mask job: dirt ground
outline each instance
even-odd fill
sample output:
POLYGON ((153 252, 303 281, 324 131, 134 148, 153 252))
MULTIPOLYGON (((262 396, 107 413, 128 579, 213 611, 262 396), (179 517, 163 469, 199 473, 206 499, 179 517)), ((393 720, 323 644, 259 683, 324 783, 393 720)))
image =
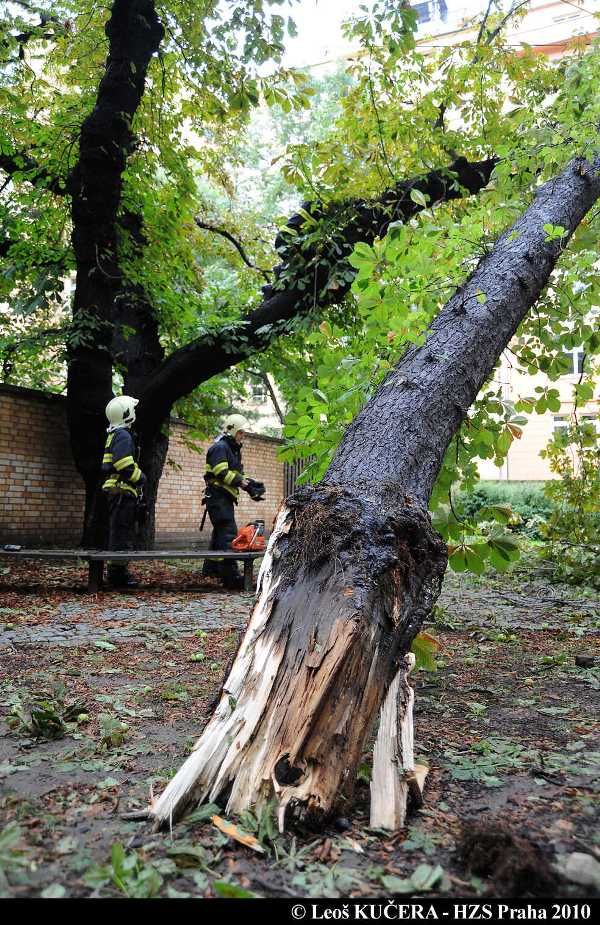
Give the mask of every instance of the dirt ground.
POLYGON ((585 855, 588 870, 600 861, 597 790, 600 761, 598 730, 600 617, 592 591, 552 584, 522 567, 500 577, 450 575, 429 629, 442 643, 437 671, 416 675, 416 749, 419 760, 430 766, 424 806, 410 818, 407 828, 393 836, 368 829, 369 752, 359 770, 355 799, 325 832, 296 831, 276 836, 271 814, 236 820, 241 830, 259 837, 260 854, 228 838, 210 821, 217 808, 203 806, 170 834, 153 834, 146 823, 123 817, 144 808, 178 768, 204 724, 250 610, 251 597, 200 585, 197 574, 177 565, 139 567, 144 586, 134 593, 86 595, 84 569, 59 565, 0 564, 0 896, 264 896, 365 897, 398 895, 583 897, 595 889, 561 876, 569 854, 585 855), (575 656, 596 656, 591 668, 576 665, 575 656))

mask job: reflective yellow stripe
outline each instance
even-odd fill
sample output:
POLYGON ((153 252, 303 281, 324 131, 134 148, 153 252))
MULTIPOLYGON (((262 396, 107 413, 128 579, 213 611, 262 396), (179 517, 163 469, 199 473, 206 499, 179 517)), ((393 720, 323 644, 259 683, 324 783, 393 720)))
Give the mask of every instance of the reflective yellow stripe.
POLYGON ((226 485, 231 485, 234 481, 236 477, 237 473, 234 471, 229 471, 224 477, 222 482, 226 485))
POLYGON ((126 491, 131 493, 137 498, 137 490, 132 485, 128 485, 127 483, 120 480, 115 476, 106 479, 101 488, 106 491, 126 491))
POLYGON ((239 492, 237 488, 233 488, 223 484, 219 483, 218 483, 222 489, 226 491, 232 495, 236 500, 239 496, 239 492))
POLYGON ((140 479, 142 474, 140 468, 136 465, 133 473, 130 478, 130 482, 135 483, 137 483, 140 479))
POLYGON ((135 465, 135 461, 132 455, 122 458, 114 463, 114 466, 117 471, 119 471, 131 465, 135 465))
POLYGON ((228 464, 225 460, 213 466, 212 472, 216 477, 221 473, 227 471, 229 468, 228 464))
POLYGON ((104 464, 112 463, 113 455, 112 453, 105 453, 103 457, 102 462, 104 464))

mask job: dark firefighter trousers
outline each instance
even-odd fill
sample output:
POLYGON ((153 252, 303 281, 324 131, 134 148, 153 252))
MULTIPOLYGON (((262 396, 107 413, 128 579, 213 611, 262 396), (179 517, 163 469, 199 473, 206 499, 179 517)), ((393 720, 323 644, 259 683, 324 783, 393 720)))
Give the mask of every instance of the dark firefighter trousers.
MULTIPOLYGON (((234 500, 217 489, 212 488, 206 496, 206 504, 207 512, 213 527, 209 549, 231 551, 230 544, 238 532, 234 512, 234 500)), ((209 560, 204 561, 202 576, 221 578, 225 586, 231 584, 235 586, 241 579, 236 560, 209 560)))
MULTIPOLYGON (((109 532, 108 545, 108 550, 126 550, 133 549, 135 544, 135 533, 137 514, 137 499, 131 492, 121 492, 107 495, 108 501, 109 532)), ((117 584, 128 579, 128 561, 108 563, 108 581, 117 584)))

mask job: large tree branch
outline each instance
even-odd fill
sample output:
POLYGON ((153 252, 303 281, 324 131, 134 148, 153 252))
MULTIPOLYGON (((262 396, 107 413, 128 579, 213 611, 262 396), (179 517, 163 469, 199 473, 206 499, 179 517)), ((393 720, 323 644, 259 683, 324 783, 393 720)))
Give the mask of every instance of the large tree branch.
POLYGON ((449 443, 520 323, 545 289, 558 257, 589 210, 600 196, 600 155, 591 163, 581 158, 574 159, 562 173, 539 188, 531 205, 513 227, 502 235, 490 253, 444 307, 430 327, 424 346, 410 348, 370 401, 364 406, 345 436, 326 475, 327 484, 348 480, 348 460, 352 459, 352 480, 359 484, 379 482, 382 495, 388 479, 390 493, 406 492, 425 507, 449 443), (544 228, 549 225, 566 229, 561 238, 549 238, 544 228))
POLYGON ((158 419, 166 416, 177 399, 189 393, 201 383, 235 365, 254 353, 265 350, 275 338, 286 332, 290 321, 305 314, 342 301, 349 291, 354 273, 347 259, 357 241, 371 242, 378 236, 383 236, 392 222, 408 220, 423 207, 410 194, 421 193, 432 204, 476 193, 487 185, 497 158, 472 163, 461 157, 447 168, 431 171, 427 174, 402 181, 375 201, 348 201, 321 207, 307 204, 313 222, 322 221, 337 229, 327 252, 328 263, 318 263, 313 250, 301 251, 294 233, 303 228, 307 220, 301 215, 294 216, 287 225, 291 233, 280 235, 275 243, 283 262, 274 269, 278 282, 263 289, 264 298, 259 307, 242 318, 233 330, 207 334, 182 347, 167 358, 142 395, 147 414, 158 419))
POLYGON ((10 153, 0 152, 0 170, 5 173, 8 177, 13 178, 15 174, 22 174, 24 179, 34 185, 42 186, 59 196, 66 194, 66 181, 49 173, 47 169, 34 158, 22 151, 15 151, 10 153))

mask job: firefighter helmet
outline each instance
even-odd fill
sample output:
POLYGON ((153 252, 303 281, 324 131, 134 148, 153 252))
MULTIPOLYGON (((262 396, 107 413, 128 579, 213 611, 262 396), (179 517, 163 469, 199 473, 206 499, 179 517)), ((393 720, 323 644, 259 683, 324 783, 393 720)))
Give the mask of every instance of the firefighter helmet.
POLYGON ((249 421, 243 416, 239 414, 230 414, 225 420, 224 425, 225 433, 234 436, 237 432, 242 431, 246 432, 249 428, 249 421))
POLYGON ((140 400, 125 395, 113 398, 107 405, 105 411, 109 424, 108 433, 120 427, 132 425, 136 418, 135 408, 138 404, 140 400))

